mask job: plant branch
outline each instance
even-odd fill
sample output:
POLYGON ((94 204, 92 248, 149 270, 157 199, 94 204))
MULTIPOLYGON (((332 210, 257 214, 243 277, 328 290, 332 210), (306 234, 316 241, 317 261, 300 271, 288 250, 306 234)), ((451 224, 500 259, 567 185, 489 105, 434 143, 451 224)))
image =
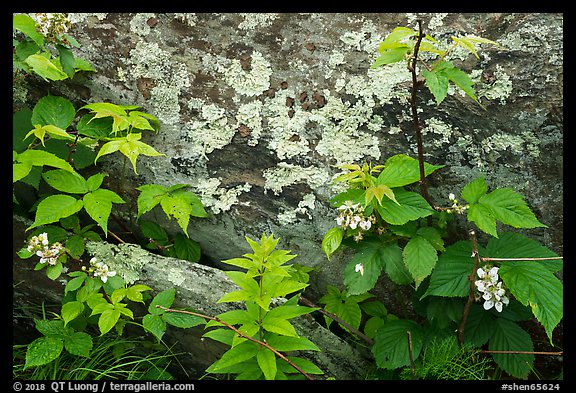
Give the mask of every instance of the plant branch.
POLYGON ((498 258, 482 257, 480 258, 482 262, 493 261, 503 261, 501 262, 510 261, 537 261, 556 260, 563 259, 562 255, 557 257, 552 257, 530 258, 498 258))
POLYGON ((166 312, 172 312, 191 315, 215 321, 223 325, 232 330, 241 337, 245 338, 258 344, 273 352, 277 356, 284 360, 309 380, 313 380, 313 378, 290 360, 288 358, 265 342, 246 335, 239 330, 233 326, 224 321, 217 317, 208 316, 203 314, 185 310, 180 310, 167 308, 160 305, 156 305, 156 308, 162 309, 166 312))
POLYGON ((419 33, 415 46, 411 65, 408 67, 412 75, 412 91, 410 101, 414 127, 416 132, 420 178, 419 182, 422 195, 428 203, 432 206, 434 205, 428 192, 425 175, 423 152, 422 131, 418 116, 416 99, 418 86, 417 71, 418 53, 423 36, 422 25, 422 21, 418 19, 419 33))
POLYGON ((411 331, 409 330, 407 330, 407 337, 409 349, 409 356, 411 368, 412 379, 414 379, 415 375, 415 368, 413 356, 413 349, 412 344, 411 331))
POLYGON ((300 301, 310 307, 317 308, 319 312, 323 314, 332 319, 346 328, 352 333, 357 335, 364 340, 367 344, 372 345, 374 344, 373 340, 340 318, 336 315, 316 305, 312 302, 300 295, 300 301))
POLYGON ((462 319, 459 326, 457 330, 459 346, 462 347, 465 326, 469 312, 474 301, 474 278, 477 270, 481 261, 478 251, 478 244, 475 231, 471 229, 469 233, 472 245, 472 257, 474 258, 474 262, 471 274, 468 277, 470 285, 469 290, 469 295, 463 311, 462 319))

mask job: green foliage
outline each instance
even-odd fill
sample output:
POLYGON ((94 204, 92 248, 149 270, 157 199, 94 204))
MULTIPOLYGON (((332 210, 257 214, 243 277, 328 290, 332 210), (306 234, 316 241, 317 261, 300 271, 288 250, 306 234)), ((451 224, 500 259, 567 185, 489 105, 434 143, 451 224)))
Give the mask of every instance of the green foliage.
POLYGON ((178 184, 167 188, 163 186, 154 184, 147 184, 136 188, 141 192, 137 200, 138 206, 138 213, 137 218, 153 209, 156 205, 160 205, 168 218, 174 217, 183 231, 188 236, 187 229, 190 217, 207 217, 207 213, 204 209, 200 200, 195 194, 184 189, 189 186, 185 184, 178 184))
POLYGON ((307 374, 323 374, 319 368, 306 359, 289 356, 280 356, 280 352, 319 350, 311 341, 299 335, 289 320, 313 312, 313 308, 298 305, 298 297, 297 292, 303 290, 308 284, 299 280, 300 275, 289 262, 296 256, 286 250, 276 249, 279 239, 263 234, 259 242, 246 237, 247 241, 252 249, 252 253, 244 254, 242 258, 229 259, 222 262, 243 269, 225 272, 240 289, 223 295, 218 302, 243 302, 246 309, 238 309, 222 313, 206 324, 206 328, 215 327, 204 335, 224 343, 231 347, 205 371, 216 374, 237 374, 235 379, 287 379, 292 378, 291 374, 300 372, 291 363, 295 365, 307 374), (236 333, 229 329, 233 326, 238 326, 236 333), (293 296, 285 301, 278 300, 291 295, 293 296))
MULTIPOLYGON (((345 288, 341 291, 330 286, 321 300, 326 310, 336 315, 351 328, 359 331, 364 320, 359 304, 370 297, 383 273, 395 285, 410 286, 413 306, 420 318, 402 318, 383 312, 373 312, 363 328, 373 341, 371 348, 378 369, 403 370, 402 378, 449 379, 484 379, 490 358, 478 356, 477 349, 485 345, 493 351, 521 351, 529 353, 491 354, 495 364, 514 378, 527 378, 534 364, 532 337, 517 323, 534 318, 544 327, 552 346, 552 333, 563 317, 563 286, 555 273, 562 269, 562 261, 553 251, 518 233, 496 231, 498 223, 517 228, 547 227, 538 220, 521 195, 511 188, 499 188, 489 192, 484 176, 465 184, 460 195, 468 203, 462 206, 452 193, 449 197, 453 206, 443 207, 433 205, 424 188, 424 178, 442 167, 400 153, 389 158, 384 165, 346 164, 339 167, 348 171, 336 177, 335 182, 345 182, 348 187, 329 201, 338 211, 337 226, 326 231, 321 247, 328 259, 341 248, 349 247, 354 251, 342 274, 345 288), (475 231, 471 231, 470 240, 453 240, 447 235, 454 215, 466 215, 467 221, 490 236, 485 246, 477 243, 475 231), (422 189, 422 196, 409 187, 417 181, 422 189), (474 299, 484 301, 482 306, 474 304, 474 299)), ((495 42, 476 36, 452 37, 452 46, 446 49, 432 37, 405 27, 398 27, 391 32, 379 46, 380 55, 373 64, 374 68, 405 60, 410 72, 417 73, 415 66, 422 63, 424 81, 439 106, 446 97, 451 83, 479 104, 470 77, 447 60, 447 55, 457 47, 462 47, 478 58, 478 45, 500 46, 495 42), (413 60, 418 42, 418 59, 413 60)))
POLYGON ((63 14, 55 14, 49 24, 46 20, 42 23, 48 26, 48 31, 43 34, 41 25, 28 15, 24 14, 14 14, 13 19, 13 30, 22 33, 22 39, 14 42, 13 57, 13 64, 27 74, 35 74, 47 81, 57 81, 71 78, 79 71, 94 71, 93 67, 86 61, 75 57, 70 47, 79 45, 71 36, 65 33, 69 22, 63 14), (53 56, 50 46, 54 48, 59 56, 53 56))

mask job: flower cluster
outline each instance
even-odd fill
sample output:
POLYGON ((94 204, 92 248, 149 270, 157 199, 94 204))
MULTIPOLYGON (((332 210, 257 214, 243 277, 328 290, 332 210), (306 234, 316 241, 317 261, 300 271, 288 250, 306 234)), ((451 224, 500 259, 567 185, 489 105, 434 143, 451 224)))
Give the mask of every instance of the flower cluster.
POLYGON ((346 201, 342 205, 338 207, 339 214, 336 220, 337 224, 345 230, 349 228, 353 230, 360 229, 360 231, 354 238, 354 240, 358 241, 362 239, 362 235, 361 231, 367 231, 371 228, 372 224, 376 222, 376 218, 372 215, 366 218, 363 214, 364 209, 362 205, 358 203, 355 204, 350 201, 346 201))
POLYGON ((71 28, 72 24, 65 13, 36 13, 34 17, 37 23, 37 31, 41 34, 50 42, 58 42, 64 40, 63 34, 67 32, 71 28))
POLYGON ((106 283, 109 277, 112 277, 116 275, 116 271, 111 271, 108 266, 102 262, 99 262, 94 256, 90 261, 90 268, 86 269, 84 265, 81 270, 86 270, 90 273, 95 277, 100 277, 102 282, 106 283))
POLYGON ((27 250, 31 252, 40 257, 40 264, 48 263, 50 265, 56 265, 58 257, 60 256, 64 248, 60 242, 56 242, 50 246, 48 239, 47 233, 42 233, 37 236, 33 236, 28 243, 27 250))
POLYGON ((482 292, 481 296, 484 300, 483 306, 485 310, 489 310, 494 306, 498 312, 502 312, 503 305, 508 305, 509 301, 504 288, 502 288, 502 281, 499 281, 498 271, 499 267, 493 267, 485 266, 477 270, 477 274, 480 279, 475 281, 475 284, 479 292, 482 292))
POLYGON ((449 213, 455 212, 459 214, 464 214, 467 208, 468 210, 469 206, 470 205, 460 205, 455 197, 454 193, 450 193, 448 197, 451 202, 452 202, 452 206, 445 210, 449 213))

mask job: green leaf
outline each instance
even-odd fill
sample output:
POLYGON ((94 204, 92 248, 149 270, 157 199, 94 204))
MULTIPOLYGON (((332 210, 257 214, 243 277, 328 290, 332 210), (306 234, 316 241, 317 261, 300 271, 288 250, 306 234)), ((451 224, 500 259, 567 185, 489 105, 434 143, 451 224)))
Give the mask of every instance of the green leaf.
POLYGON ((429 295, 452 297, 463 297, 468 296, 470 283, 467 277, 472 274, 473 262, 473 257, 471 256, 472 248, 469 241, 459 241, 447 247, 446 251, 440 254, 434 270, 431 275, 429 286, 421 299, 429 295))
POLYGON ((91 351, 93 346, 92 337, 88 334, 84 332, 74 332, 64 338, 64 346, 67 351, 72 354, 78 356, 89 357, 91 351))
POLYGON ((298 337, 298 335, 295 330, 291 323, 285 319, 280 317, 271 317, 268 315, 266 315, 263 320, 261 326, 266 330, 270 332, 278 334, 287 336, 298 337))
POLYGON ((372 352, 375 358, 377 367, 387 369, 394 369, 410 365, 410 351, 407 332, 410 331, 411 335, 412 353, 412 358, 416 361, 422 349, 424 340, 424 334, 422 329, 415 321, 398 319, 386 323, 378 329, 374 338, 374 344, 372 348, 372 352))
POLYGON ((42 173, 42 178, 52 187, 59 191, 75 194, 84 194, 88 192, 87 182, 83 177, 75 172, 72 172, 61 169, 57 169, 42 173))
POLYGON ((373 289, 385 264, 382 253, 384 245, 378 242, 363 242, 345 268, 343 273, 344 279, 343 281, 350 295, 354 295, 363 293, 373 289))
POLYGON ((130 123, 127 118, 127 112, 120 106, 115 104, 104 102, 96 102, 98 103, 93 103, 83 106, 78 110, 86 109, 90 110, 94 115, 93 119, 103 118, 110 117, 113 119, 112 130, 115 135, 118 132, 126 129, 129 127, 130 123))
POLYGON ((410 49, 410 47, 406 45, 399 45, 399 46, 385 50, 374 62, 371 66, 372 69, 376 68, 380 66, 398 62, 405 59, 405 55, 407 54, 410 49))
POLYGON ((277 368, 276 363, 276 357, 274 353, 266 348, 261 347, 258 352, 256 357, 258 364, 264 375, 266 380, 274 380, 276 375, 277 368))
POLYGON ((148 314, 143 317, 142 322, 145 329, 150 332, 156 337, 159 342, 166 331, 166 324, 163 318, 158 315, 148 314))
POLYGON ((107 235, 107 224, 112 208, 112 203, 125 203, 115 192, 105 189, 98 189, 86 194, 83 198, 84 204, 84 208, 91 218, 95 220, 102 229, 106 237, 107 235))
POLYGON ((142 292, 146 291, 150 291, 153 289, 152 288, 146 285, 142 284, 136 284, 126 288, 126 297, 130 300, 135 302, 139 302, 143 303, 143 297, 142 292))
POLYGON ((475 91, 473 87, 474 83, 471 79, 468 74, 461 70, 455 67, 450 63, 446 62, 442 62, 440 66, 442 70, 438 71, 438 72, 444 75, 452 82, 457 86, 467 95, 471 98, 483 108, 484 108, 480 103, 475 95, 475 91))
POLYGON ((34 107, 31 120, 31 124, 43 126, 50 125, 55 126, 65 131, 72 123, 76 114, 74 107, 69 100, 59 96, 48 95, 40 99, 34 107))
POLYGON ((54 280, 55 280, 60 277, 63 267, 62 263, 59 261, 54 265, 47 266, 46 270, 46 274, 49 279, 54 280))
POLYGON ((162 318, 166 323, 176 327, 185 329, 205 324, 206 320, 198 316, 183 313, 173 312, 165 312, 162 316, 162 318))
POLYGON ((432 71, 424 70, 423 73, 425 80, 426 85, 435 98, 438 106, 444 100, 447 94, 448 89, 449 81, 446 75, 437 72, 433 69, 432 71))
MULTIPOLYGON (((495 322, 495 331, 489 342, 489 350, 508 351, 533 351, 533 344, 530 335, 515 323, 503 318, 498 318, 495 322)), ((496 364, 509 374, 517 378, 526 379, 529 373, 533 369, 534 359, 534 354, 492 354, 496 364)))
POLYGON ((160 201, 161 206, 165 213, 169 218, 173 217, 177 220, 178 224, 185 234, 188 236, 187 228, 192 210, 191 206, 186 199, 175 195, 164 195, 160 201))
POLYGON ((164 313, 163 309, 156 308, 157 305, 162 306, 166 308, 170 308, 174 302, 175 296, 175 288, 171 288, 160 292, 154 298, 151 302, 148 308, 148 311, 150 314, 157 315, 164 313))
POLYGON ((103 180, 106 175, 102 173, 98 173, 91 176, 87 179, 86 184, 89 192, 90 191, 94 191, 98 189, 101 185, 103 181, 103 180))
POLYGON ((249 341, 245 341, 233 347, 224 353, 219 359, 206 369, 207 372, 214 373, 227 372, 226 369, 232 365, 241 364, 255 357, 259 350, 259 345, 256 344, 249 341))
POLYGON ((488 207, 495 218, 503 223, 516 228, 525 228, 548 227, 539 222, 525 202, 522 196, 510 188, 502 188, 495 190, 488 194, 481 196, 478 202, 488 207))
POLYGON ((487 193, 488 187, 484 180, 484 176, 479 178, 472 181, 465 186, 462 191, 461 195, 468 203, 473 204, 477 203, 480 197, 487 193))
POLYGON ((148 184, 135 188, 140 191, 140 194, 137 201, 138 209, 138 218, 142 215, 150 211, 158 204, 162 198, 166 193, 166 189, 164 186, 153 184, 148 184))
POLYGON ((111 309, 109 308, 102 312, 98 320, 98 326, 102 336, 114 327, 120 318, 121 312, 119 309, 113 308, 111 309))
POLYGON ((560 280, 552 273, 540 264, 529 261, 510 261, 503 264, 500 268, 499 273, 504 283, 514 297, 522 304, 530 306, 534 315, 544 327, 551 343, 552 341, 552 332, 561 320, 563 316, 563 286, 560 280))
POLYGON ((407 222, 431 215, 434 211, 422 196, 418 193, 407 191, 401 188, 394 189, 394 193, 399 205, 389 199, 383 199, 382 204, 378 204, 375 206, 382 219, 391 224, 396 225, 402 225, 407 222))
POLYGON ((471 204, 467 210, 467 218, 469 222, 474 222, 479 229, 491 235, 491 236, 498 237, 496 225, 496 220, 488 206, 481 204, 471 204))
POLYGON ((73 320, 77 317, 83 312, 84 308, 84 303, 77 301, 72 301, 65 303, 62 307, 61 311, 61 315, 65 325, 69 322, 73 320))
POLYGON ((58 50, 59 54, 60 65, 63 70, 71 79, 74 75, 75 71, 75 64, 76 66, 75 58, 72 51, 68 48, 62 45, 58 44, 56 46, 58 50))
POLYGON ((327 232, 324 236, 322 243, 322 249, 326 255, 329 261, 330 259, 330 255, 336 251, 339 247, 342 241, 343 237, 343 229, 340 227, 333 227, 327 231, 327 232))
POLYGON ((26 150, 15 157, 16 162, 26 164, 32 166, 39 166, 41 167, 45 165, 63 169, 70 172, 75 172, 73 168, 69 163, 53 154, 49 152, 41 150, 26 150))
POLYGON ((62 338, 67 335, 67 331, 68 329, 64 327, 64 322, 61 320, 50 320, 43 319, 39 320, 34 320, 35 326, 37 330, 41 333, 46 336, 52 336, 56 338, 62 338))
POLYGON ((39 54, 35 54, 27 57, 25 63, 31 67, 34 71, 34 72, 45 80, 50 80, 54 81, 67 79, 68 75, 58 67, 54 63, 44 56, 39 54))
POLYGON ((384 52, 388 49, 396 47, 409 38, 418 35, 418 33, 412 29, 402 26, 400 26, 393 29, 391 33, 387 35, 383 42, 381 42, 378 49, 380 53, 384 52))
POLYGON ((51 223, 56 222, 62 218, 67 217, 78 212, 83 206, 82 200, 78 200, 71 196, 65 195, 53 195, 44 199, 38 204, 34 223, 26 229, 29 230, 38 226, 51 223))
MULTIPOLYGON (((287 360, 288 359, 302 370, 308 374, 320 375, 325 373, 321 369, 309 360, 301 357, 291 356, 287 356, 287 360)), ((279 359, 277 364, 278 366, 278 371, 282 371, 286 373, 300 373, 294 367, 282 359, 279 359)))
POLYGON ((44 45, 44 39, 43 35, 39 33, 36 29, 36 24, 35 20, 28 15, 24 14, 14 14, 13 17, 13 29, 20 31, 32 39, 38 46, 43 47, 44 45))
POLYGON ((281 352, 300 351, 306 350, 321 351, 313 342, 308 339, 304 337, 295 337, 280 335, 273 333, 268 333, 265 335, 265 339, 268 344, 275 349, 281 352))
POLYGON ((434 247, 423 236, 415 236, 409 240, 404 249, 403 254, 404 261, 408 269, 415 281, 416 290, 420 284, 432 271, 435 266, 438 259, 437 253, 434 247))
MULTIPOLYGON (((403 154, 399 154, 391 157, 387 160, 382 171, 377 179, 377 184, 384 184, 391 188, 404 186, 419 181, 420 179, 419 161, 418 160, 403 154)), ((443 165, 434 165, 424 162, 424 168, 425 176, 428 176, 435 171, 445 166, 443 165)))
MULTIPOLYGON (((485 345, 494 334, 497 328, 492 313, 488 312, 479 304, 472 304, 472 306, 469 313, 464 332, 464 342, 469 343, 473 346, 478 347, 485 345)), ((510 305, 503 310, 503 314, 508 308, 510 305)))
POLYGON ((64 346, 63 341, 60 339, 52 337, 41 337, 29 343, 26 353, 26 357, 24 369, 40 366, 47 364, 58 358, 60 355, 64 346))

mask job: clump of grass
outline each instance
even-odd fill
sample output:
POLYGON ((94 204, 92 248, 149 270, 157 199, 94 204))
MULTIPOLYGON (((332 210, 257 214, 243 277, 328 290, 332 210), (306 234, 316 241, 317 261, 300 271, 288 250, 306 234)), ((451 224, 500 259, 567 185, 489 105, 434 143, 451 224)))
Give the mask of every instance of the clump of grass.
POLYGON ((467 345, 459 347, 455 337, 449 337, 441 339, 436 339, 432 341, 426 346, 422 357, 414 366, 414 376, 410 367, 403 370, 401 374, 401 379, 455 380, 480 380, 489 379, 487 373, 493 369, 493 365, 491 361, 488 357, 482 355, 479 350, 467 345))
POLYGON ((98 380, 102 379, 123 380, 169 380, 174 378, 167 369, 176 361, 176 355, 166 348, 141 349, 151 343, 138 338, 108 337, 95 337, 94 345, 89 357, 74 356, 65 351, 55 360, 45 365, 28 369, 24 369, 27 345, 13 345, 13 377, 18 379, 37 380, 98 380))

